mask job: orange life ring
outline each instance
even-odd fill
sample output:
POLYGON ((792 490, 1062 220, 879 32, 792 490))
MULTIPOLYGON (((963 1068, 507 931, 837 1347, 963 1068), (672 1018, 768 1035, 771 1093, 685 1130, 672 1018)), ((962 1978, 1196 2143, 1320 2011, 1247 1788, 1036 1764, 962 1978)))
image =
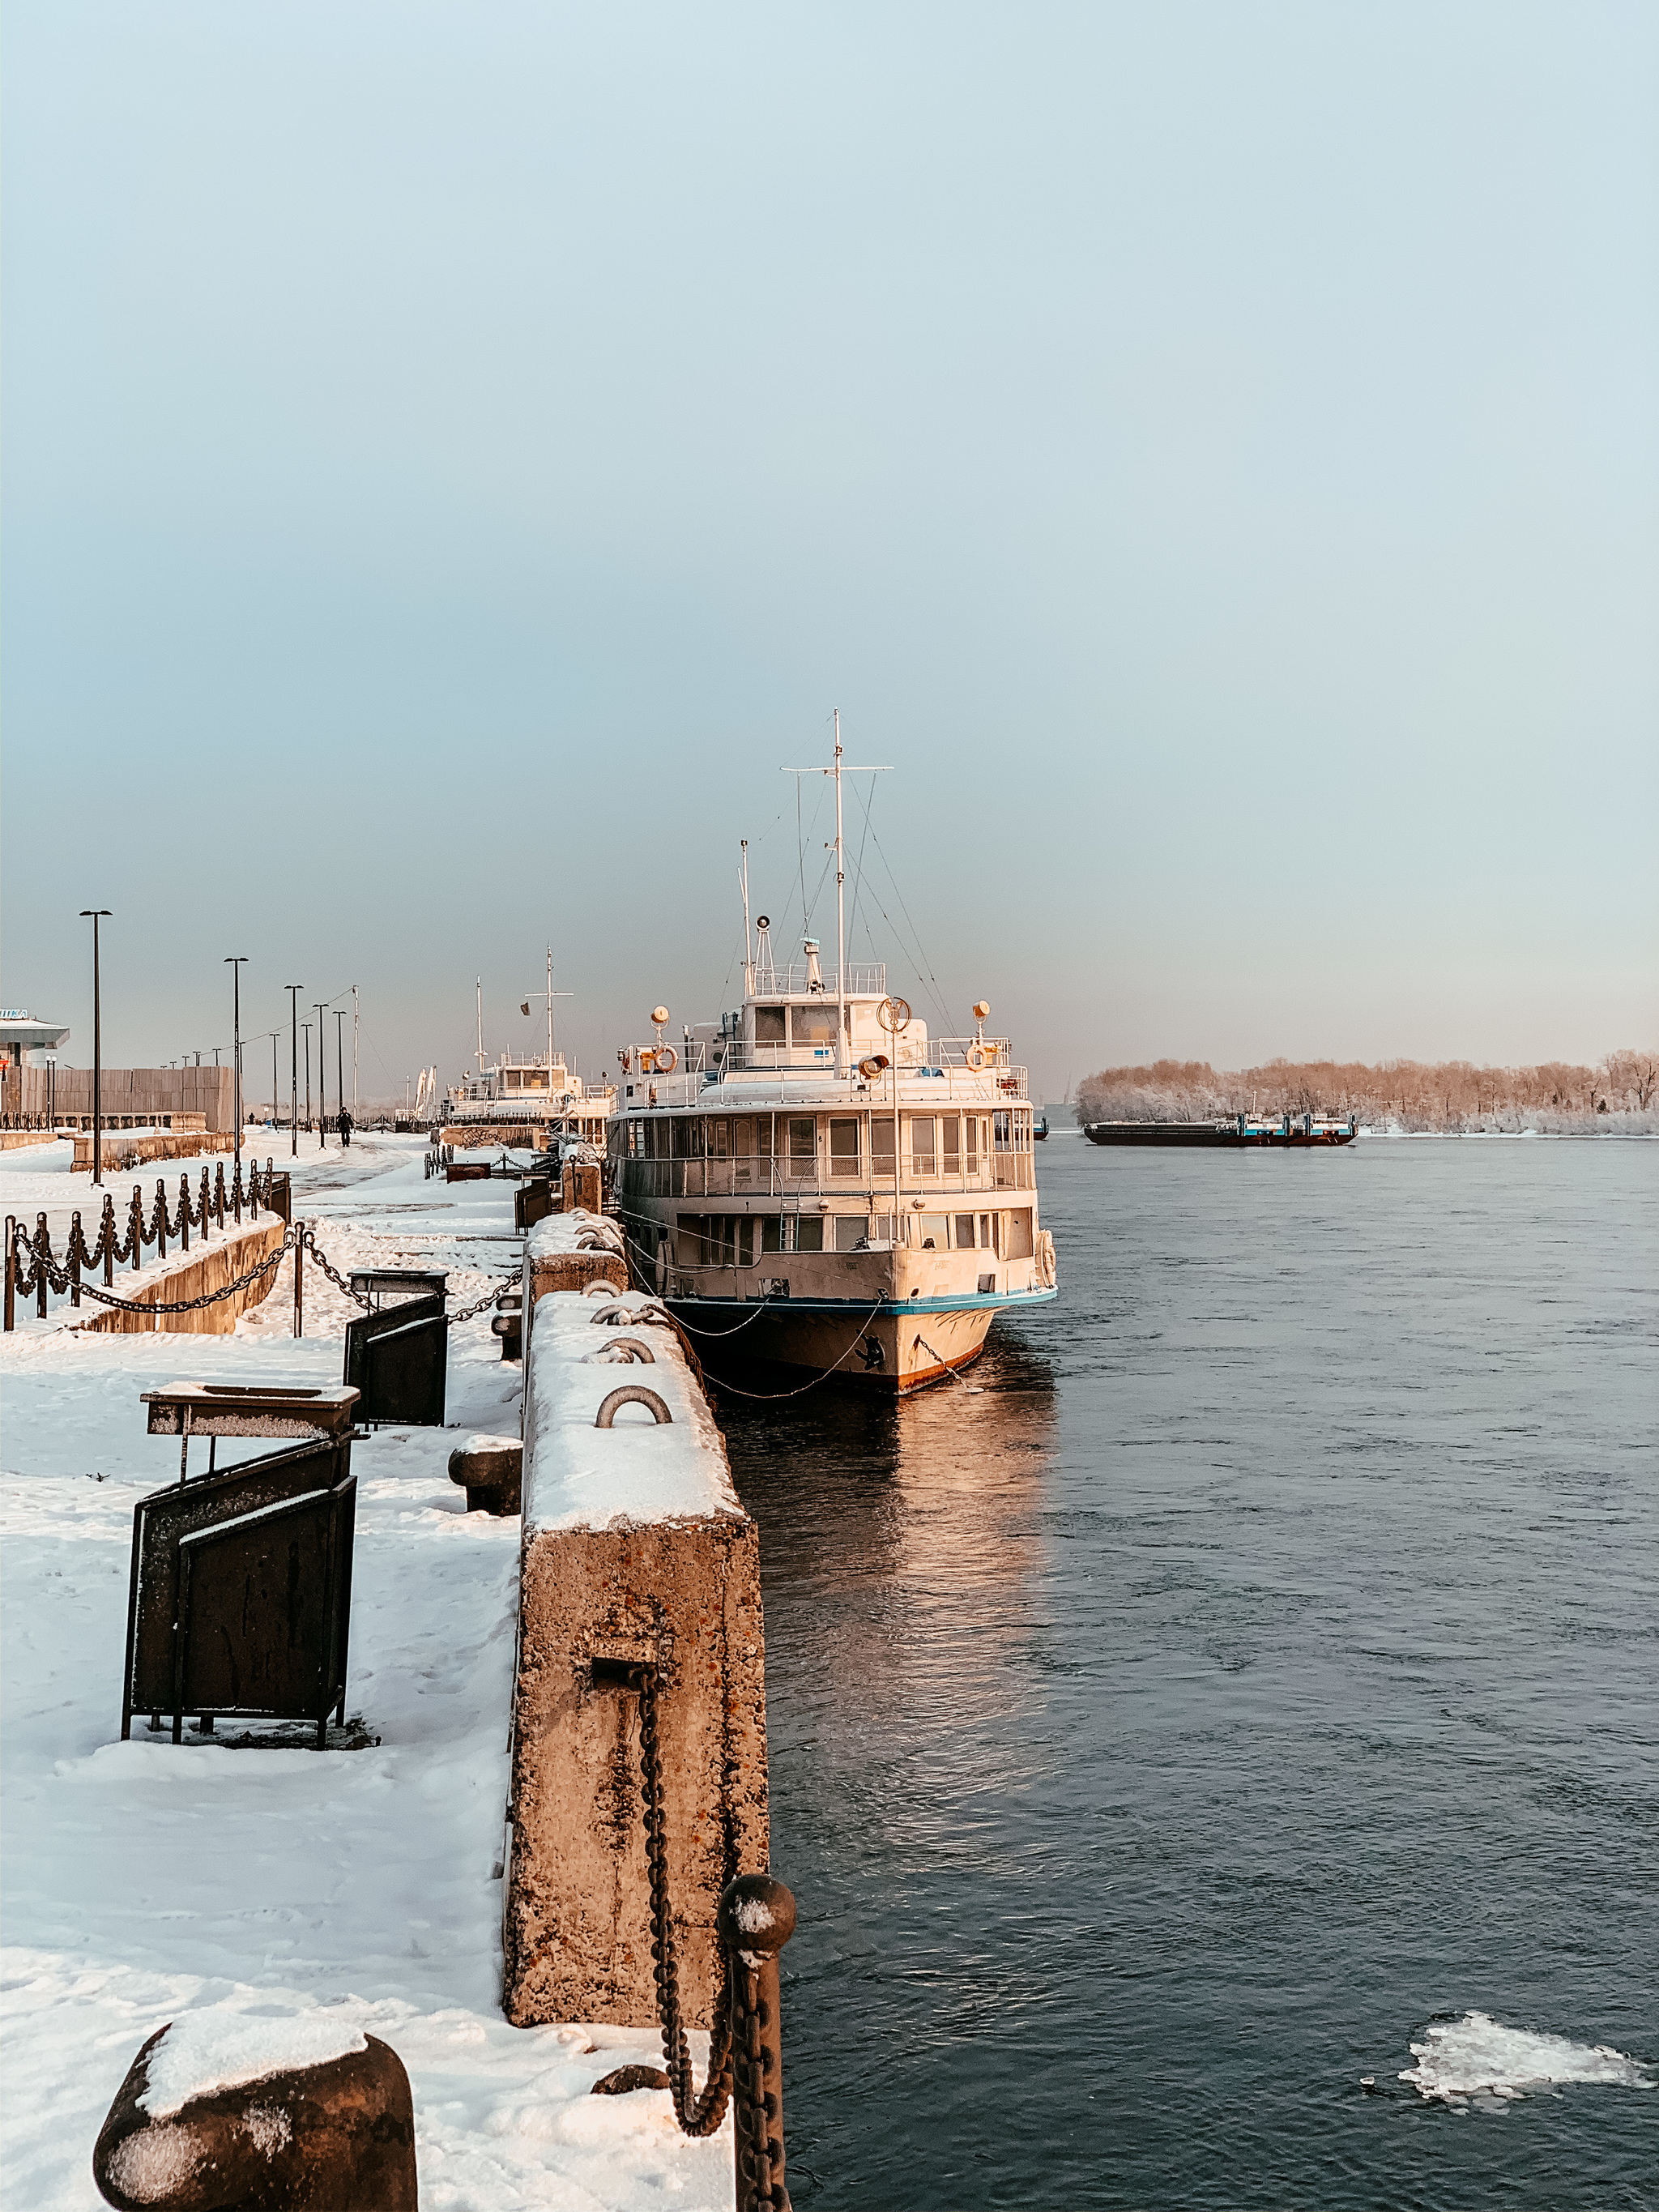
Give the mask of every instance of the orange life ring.
POLYGON ((964 1057, 967 1068, 975 1072, 981 1071, 988 1063, 989 1056, 981 1044, 975 1042, 967 1048, 964 1057))
POLYGON ((678 1054, 675 1048, 669 1045, 663 1045, 657 1048, 654 1056, 654 1064, 656 1072, 665 1074, 673 1072, 678 1065, 678 1054))

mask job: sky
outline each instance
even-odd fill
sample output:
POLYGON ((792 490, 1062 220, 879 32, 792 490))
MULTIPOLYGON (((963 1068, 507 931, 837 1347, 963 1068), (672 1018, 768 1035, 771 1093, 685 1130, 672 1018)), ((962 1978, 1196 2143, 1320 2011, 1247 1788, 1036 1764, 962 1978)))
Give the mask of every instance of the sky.
POLYGON ((228 955, 241 953, 248 1033, 359 986, 365 1094, 466 1064, 481 976, 489 1048, 534 1048, 550 941, 561 1040, 585 1073, 645 1033, 653 1004, 703 1020, 741 997, 738 839, 779 950, 836 933, 823 776, 838 707, 849 762, 891 766, 846 786, 854 958, 877 958, 936 1031, 962 1032, 980 995, 1048 1098, 1092 1068, 1157 1057, 1588 1059, 1659 1034, 1659 14, 1647 4, 902 6, 209 5, 12 0, 3 28, 0 635, 4 788, 1 999, 71 1024, 67 1059, 90 1061, 89 906, 102 906, 106 1059, 153 1065, 230 1041, 228 955))

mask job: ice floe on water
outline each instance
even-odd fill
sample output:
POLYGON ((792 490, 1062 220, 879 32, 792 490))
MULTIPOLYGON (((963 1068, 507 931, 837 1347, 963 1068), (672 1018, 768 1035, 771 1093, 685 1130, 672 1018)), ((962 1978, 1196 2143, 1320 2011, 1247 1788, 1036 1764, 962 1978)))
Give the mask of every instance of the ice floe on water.
POLYGON ((1659 2086, 1650 2066, 1607 2045, 1576 2043, 1565 2037, 1508 2026, 1480 2011, 1471 2011, 1455 2021, 1431 2022, 1409 2046, 1417 2063, 1399 2075, 1426 2100, 1441 2101, 1455 2108, 1503 2112, 1510 2103, 1560 2085, 1596 2083, 1646 2091, 1659 2086))

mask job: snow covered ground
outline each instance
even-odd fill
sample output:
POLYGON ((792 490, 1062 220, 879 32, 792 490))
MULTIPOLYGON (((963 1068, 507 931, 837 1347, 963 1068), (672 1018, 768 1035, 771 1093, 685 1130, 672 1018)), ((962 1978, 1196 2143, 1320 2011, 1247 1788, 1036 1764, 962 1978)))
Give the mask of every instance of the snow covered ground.
MULTIPOLYGON (((516 2031, 499 2014, 501 1864, 520 1523, 469 1515, 446 1469, 454 1430, 517 1431, 520 1382, 481 1316, 452 1330, 447 1431, 381 1430, 353 1449, 359 1486, 349 1710, 380 1742, 362 1750, 249 1749, 118 1740, 132 1504, 177 1473, 176 1444, 146 1435, 138 1392, 173 1380, 338 1382, 347 1301, 307 1266, 305 1340, 294 1341, 287 1267, 270 1297, 225 1338, 79 1335, 64 1303, 0 1340, 0 1828, 3 1834, 3 2202, 18 2212, 98 2206, 89 2160, 97 2129, 140 2044, 164 2021, 204 2010, 261 2019, 315 2014, 382 2036, 403 2057, 415 2091, 422 2204, 430 2208, 716 2206, 731 2199, 731 2133, 696 2144, 678 2135, 665 2091, 594 2099, 591 2082, 623 2058, 657 2059, 653 2034, 574 2025, 516 2031)), ((426 1182, 418 1138, 360 1138, 345 1155, 301 1149, 294 1200, 335 1265, 445 1265, 455 1307, 518 1267, 510 1182, 426 1182)), ((0 1161, 0 1204, 17 1215, 87 1204, 64 1145, 0 1161)))

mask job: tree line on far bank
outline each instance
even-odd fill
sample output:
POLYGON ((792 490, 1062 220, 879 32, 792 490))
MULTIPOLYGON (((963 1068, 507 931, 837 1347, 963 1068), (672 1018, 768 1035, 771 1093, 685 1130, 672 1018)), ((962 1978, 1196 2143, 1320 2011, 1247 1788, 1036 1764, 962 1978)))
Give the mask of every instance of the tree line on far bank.
POLYGON ((1273 1060, 1262 1066, 1219 1072, 1208 1062, 1163 1060, 1146 1065, 1107 1068, 1084 1079, 1076 1088, 1078 1121, 1206 1121, 1246 1112, 1267 1115, 1322 1112, 1413 1131, 1647 1129, 1659 1127, 1659 1053, 1656 1049, 1614 1051, 1595 1066, 1555 1061, 1519 1067, 1478 1066, 1469 1061, 1357 1063, 1273 1060))

